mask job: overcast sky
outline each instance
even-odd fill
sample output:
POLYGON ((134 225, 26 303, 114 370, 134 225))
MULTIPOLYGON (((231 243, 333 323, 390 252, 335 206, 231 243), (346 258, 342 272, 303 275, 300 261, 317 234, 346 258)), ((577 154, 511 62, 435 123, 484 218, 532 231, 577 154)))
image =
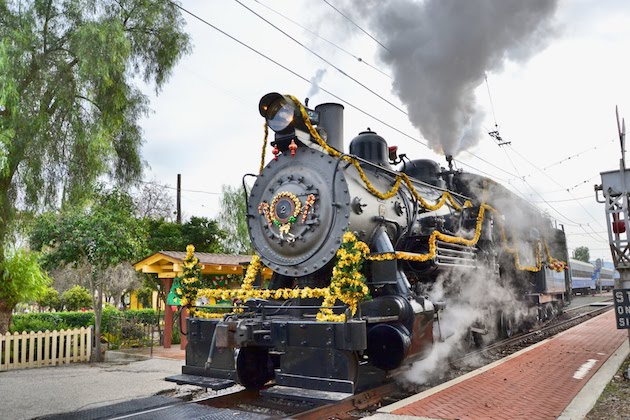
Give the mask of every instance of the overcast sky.
POLYGON ((589 246, 591 258, 610 259, 603 204, 596 203, 593 185, 601 183, 599 172, 618 169, 621 156, 614 109, 619 106, 620 116, 630 118, 630 2, 622 0, 532 0, 528 1, 488 0, 421 2, 402 0, 387 2, 356 2, 362 9, 348 7, 352 2, 337 0, 242 0, 184 1, 182 6, 215 27, 210 26, 184 12, 194 51, 180 62, 161 94, 151 99, 152 114, 142 122, 146 141, 142 152, 148 166, 144 180, 169 184, 174 197, 177 175, 182 174, 182 210, 185 216, 217 217, 222 184, 238 186, 244 173, 258 173, 263 137, 263 120, 258 113, 258 101, 266 92, 278 92, 310 99, 310 107, 326 102, 341 102, 345 108, 345 148, 354 136, 369 127, 412 159, 431 158, 446 166, 443 149, 455 155, 457 168, 492 177, 547 213, 566 229, 570 251, 579 246, 589 246), (499 146, 487 133, 496 127, 508 145, 499 146))

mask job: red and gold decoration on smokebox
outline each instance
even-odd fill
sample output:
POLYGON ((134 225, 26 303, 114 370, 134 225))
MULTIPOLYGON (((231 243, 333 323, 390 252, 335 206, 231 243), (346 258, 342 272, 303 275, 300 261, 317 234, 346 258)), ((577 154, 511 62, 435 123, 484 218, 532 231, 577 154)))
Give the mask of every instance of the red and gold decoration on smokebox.
POLYGON ((274 225, 278 227, 279 234, 280 238, 292 242, 295 236, 290 232, 292 224, 296 223, 301 212, 302 215, 300 221, 304 225, 309 212, 315 206, 316 198, 314 194, 309 194, 303 206, 300 200, 294 193, 287 191, 282 191, 275 195, 270 204, 265 201, 261 202, 258 207, 259 214, 264 216, 269 227, 274 225), (278 206, 281 202, 283 207, 288 205, 289 209, 283 208, 279 211, 278 206), (286 217, 278 217, 279 214, 284 214, 286 217))

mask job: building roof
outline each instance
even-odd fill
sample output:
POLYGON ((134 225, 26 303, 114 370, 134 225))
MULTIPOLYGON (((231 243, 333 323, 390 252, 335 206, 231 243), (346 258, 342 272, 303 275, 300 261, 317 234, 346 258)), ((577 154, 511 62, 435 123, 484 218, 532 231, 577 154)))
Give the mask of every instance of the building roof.
MULTIPOLYGON (((157 273, 159 278, 173 278, 183 274, 183 262, 186 256, 186 252, 178 251, 160 251, 134 264, 134 268, 145 273, 157 273)), ((202 267, 202 274, 242 274, 245 266, 251 262, 252 256, 248 255, 216 254, 200 252, 193 253, 198 259, 202 267)))

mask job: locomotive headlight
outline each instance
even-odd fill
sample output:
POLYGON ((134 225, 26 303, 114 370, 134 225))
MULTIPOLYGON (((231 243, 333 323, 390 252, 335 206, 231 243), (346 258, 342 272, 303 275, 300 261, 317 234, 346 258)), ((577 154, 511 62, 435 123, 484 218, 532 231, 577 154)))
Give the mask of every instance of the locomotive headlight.
POLYGON ((291 99, 277 93, 269 93, 260 100, 259 107, 260 114, 266 119, 269 127, 274 131, 278 133, 287 132, 293 129, 293 124, 297 109, 295 105, 291 99))
MULTIPOLYGON (((287 134, 296 129, 305 130, 306 126, 299 108, 290 97, 275 92, 267 94, 261 98, 259 105, 259 112, 266 120, 269 127, 278 134, 287 134)), ((311 123, 315 125, 319 123, 319 114, 317 111, 306 109, 307 114, 311 123)))

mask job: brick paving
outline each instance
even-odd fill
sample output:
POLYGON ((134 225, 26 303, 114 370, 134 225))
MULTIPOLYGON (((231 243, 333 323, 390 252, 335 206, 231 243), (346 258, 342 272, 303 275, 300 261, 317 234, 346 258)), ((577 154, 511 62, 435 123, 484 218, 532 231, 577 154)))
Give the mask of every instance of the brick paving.
POLYGON ((162 346, 157 346, 152 349, 148 347, 125 349, 118 350, 118 352, 144 356, 149 357, 178 360, 185 360, 185 350, 180 349, 179 345, 169 348, 165 348, 162 346))
POLYGON ((616 330, 614 312, 610 311, 566 331, 534 348, 477 375, 394 410, 391 414, 425 417, 436 419, 556 419, 593 375, 628 337, 627 330, 616 330))

